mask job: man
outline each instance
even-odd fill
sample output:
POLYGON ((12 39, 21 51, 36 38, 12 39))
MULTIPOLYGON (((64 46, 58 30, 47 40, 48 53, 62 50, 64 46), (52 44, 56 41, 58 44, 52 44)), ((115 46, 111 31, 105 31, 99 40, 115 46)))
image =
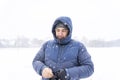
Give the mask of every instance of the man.
POLYGON ((33 61, 33 67, 38 74, 42 76, 42 80, 78 80, 84 78, 86 78, 92 75, 94 71, 94 65, 91 59, 91 57, 84 45, 80 42, 76 41, 72 39, 71 40, 72 32, 72 22, 70 18, 65 16, 61 16, 63 17, 58 17, 53 24, 52 31, 54 39, 55 40, 50 40, 44 43, 43 45, 36 55, 33 61))

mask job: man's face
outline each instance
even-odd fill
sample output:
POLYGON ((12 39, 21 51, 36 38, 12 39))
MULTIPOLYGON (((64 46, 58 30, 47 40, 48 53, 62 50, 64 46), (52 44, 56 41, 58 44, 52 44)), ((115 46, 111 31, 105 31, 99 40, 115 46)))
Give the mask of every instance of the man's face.
POLYGON ((66 37, 68 34, 68 30, 66 28, 60 27, 55 29, 56 36, 58 39, 62 39, 66 37))

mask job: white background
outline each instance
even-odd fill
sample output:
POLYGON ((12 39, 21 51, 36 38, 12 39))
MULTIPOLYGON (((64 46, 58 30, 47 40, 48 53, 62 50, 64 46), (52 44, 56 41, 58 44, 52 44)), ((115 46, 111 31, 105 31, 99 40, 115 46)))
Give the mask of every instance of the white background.
POLYGON ((62 16, 70 16, 73 22, 73 37, 76 38, 81 39, 82 37, 86 37, 89 39, 100 39, 111 40, 120 38, 120 33, 119 29, 120 25, 120 0, 0 0, 0 38, 15 38, 19 36, 24 36, 30 38, 34 38, 45 39, 52 38, 51 29, 53 22, 57 17, 62 16))

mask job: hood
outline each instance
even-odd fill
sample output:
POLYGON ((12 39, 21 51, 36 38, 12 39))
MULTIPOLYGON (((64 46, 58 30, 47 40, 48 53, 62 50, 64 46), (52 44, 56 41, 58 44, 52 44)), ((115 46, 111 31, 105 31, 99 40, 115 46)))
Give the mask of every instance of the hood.
POLYGON ((70 18, 71 17, 62 16, 60 17, 58 17, 54 22, 52 28, 53 37, 54 37, 56 43, 62 44, 66 44, 71 41, 72 31, 72 22, 70 18), (57 39, 55 35, 55 29, 57 24, 59 23, 62 22, 65 26, 66 24, 69 30, 69 33, 67 37, 61 40, 57 39))

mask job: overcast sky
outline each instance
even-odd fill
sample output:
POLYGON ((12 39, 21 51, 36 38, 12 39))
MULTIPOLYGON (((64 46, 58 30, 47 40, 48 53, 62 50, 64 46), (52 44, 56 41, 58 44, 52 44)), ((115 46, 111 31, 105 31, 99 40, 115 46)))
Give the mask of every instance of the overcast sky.
POLYGON ((48 39, 53 37, 52 36, 51 31, 52 25, 55 19, 60 16, 70 16, 73 22, 73 33, 72 37, 75 38, 80 39, 83 37, 85 37, 89 39, 98 39, 111 40, 120 38, 120 0, 0 0, 0 39, 3 38, 15 38, 19 36, 24 36, 30 38, 48 39))

